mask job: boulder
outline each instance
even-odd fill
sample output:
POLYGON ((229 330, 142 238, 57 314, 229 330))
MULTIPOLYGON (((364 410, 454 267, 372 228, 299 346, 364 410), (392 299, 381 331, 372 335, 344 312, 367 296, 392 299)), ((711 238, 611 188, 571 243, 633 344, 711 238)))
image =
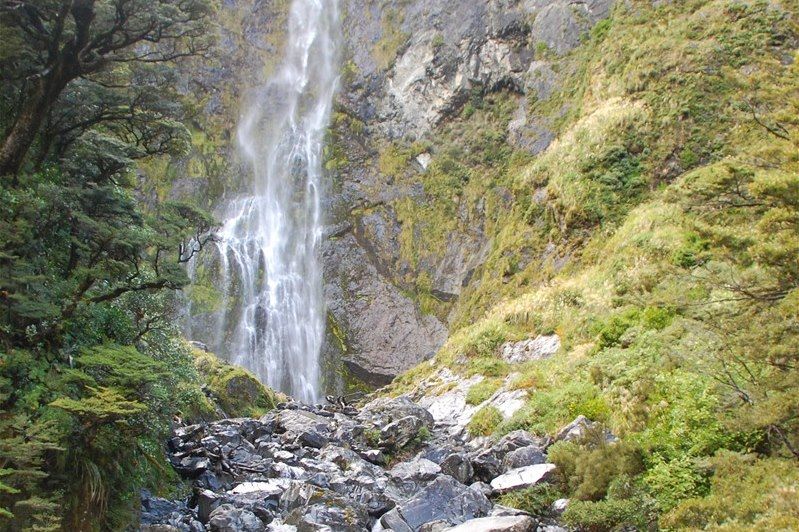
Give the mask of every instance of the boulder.
POLYGON ((491 398, 489 404, 498 410, 502 415, 504 419, 508 419, 523 407, 527 400, 529 394, 524 390, 505 390, 500 392, 491 398))
POLYGON ((531 532, 535 531, 537 524, 536 520, 528 516, 506 516, 502 517, 486 517, 474 519, 465 522, 452 528, 447 529, 448 532, 531 532))
POLYGON ((557 467, 553 464, 537 464, 511 470, 504 474, 493 479, 490 484, 494 492, 500 494, 529 487, 548 481, 551 477, 553 472, 557 467))
POLYGON ((373 450, 368 450, 361 453, 362 457, 371 463, 378 465, 383 465, 387 462, 385 454, 379 449, 375 449, 373 450))
POLYGON ((493 490, 489 484, 481 481, 477 481, 469 485, 469 488, 478 492, 487 497, 491 496, 493 490))
POLYGON ((212 511, 210 515, 209 524, 209 529, 213 532, 262 532, 266 530, 264 523, 253 513, 244 509, 237 508, 231 504, 223 504, 212 511))
POLYGON ((541 335, 533 339, 524 340, 519 342, 508 342, 502 345, 500 349, 500 354, 503 359, 510 363, 519 363, 537 360, 544 360, 554 355, 560 348, 561 343, 558 334, 554 334, 545 336, 541 335))
POLYGON ((569 504, 569 499, 563 498, 554 501, 550 508, 553 515, 559 516, 563 514, 567 508, 569 504))
POLYGON ((441 471, 446 474, 451 476, 463 484, 468 484, 474 475, 474 469, 471 463, 465 455, 461 453, 452 453, 445 458, 440 464, 441 471))
POLYGON ((198 532, 204 530, 204 526, 197 520, 193 511, 188 508, 184 502, 170 501, 152 496, 147 490, 142 490, 141 497, 141 529, 150 532, 171 532, 175 530, 182 532, 198 532))
POLYGON ((509 433, 504 436, 494 445, 494 449, 498 452, 504 454, 523 447, 536 446, 543 448, 545 443, 544 440, 533 435, 529 432, 524 430, 517 430, 509 433))
POLYGON ((221 497, 213 491, 203 489, 198 492, 196 497, 197 503, 197 513, 199 521, 205 524, 209 522, 210 516, 213 510, 217 508, 221 503, 220 501, 221 497))
POLYGON ((279 497, 291 483, 291 480, 280 478, 273 478, 264 481, 248 482, 241 483, 232 489, 231 493, 236 494, 259 493, 266 498, 275 497, 279 497))
POLYGON ((503 465, 506 471, 532 465, 541 464, 546 462, 546 458, 541 449, 535 445, 531 445, 513 450, 506 454, 503 460, 503 465))
MULTIPOLYGON (((585 416, 581 415, 567 425, 560 429, 554 440, 559 441, 578 442, 584 439, 589 432, 598 428, 599 424, 588 419, 585 416)), ((609 431, 605 429, 604 434, 604 438, 607 443, 612 443, 618 441, 618 438, 609 431)))
POLYGON ((502 454, 496 450, 491 448, 479 452, 471 457, 471 462, 474 472, 476 478, 488 482, 503 473, 502 454))
POLYGON ((411 530, 417 531, 426 523, 442 520, 452 524, 459 524, 470 519, 487 515, 491 508, 491 502, 482 494, 458 482, 450 476, 441 475, 423 489, 415 496, 398 507, 398 514, 411 530))
POLYGON ((424 458, 421 458, 406 462, 402 462, 394 466, 389 472, 392 477, 406 481, 425 481, 434 479, 442 470, 440 466, 431 461, 424 458))
POLYGON ((177 461, 177 463, 173 460, 173 465, 178 472, 183 475, 190 478, 196 478, 211 467, 211 462, 208 458, 200 456, 188 456, 177 461))
POLYGON ((391 423, 382 428, 380 432, 380 446, 389 449, 400 449, 404 447, 414 439, 419 433, 424 424, 423 420, 414 416, 407 416, 391 423))
POLYGON ((380 430, 380 446, 386 449, 400 449, 404 447, 417 436, 422 428, 432 431, 434 422, 432 415, 425 409, 412 401, 407 397, 403 396, 396 398, 379 398, 365 405, 356 418, 368 425, 374 426, 380 430))
POLYGON ((300 530, 323 530, 347 532, 361 531, 368 528, 370 521, 369 515, 364 507, 356 502, 330 490, 304 485, 297 483, 296 494, 291 500, 286 501, 287 507, 295 507, 283 520, 285 524, 295 526, 300 530))
POLYGON ((371 423, 381 429, 393 422, 406 417, 414 417, 420 419, 425 427, 432 430, 434 421, 432 415, 424 408, 414 402, 406 396, 401 396, 396 398, 378 398, 366 404, 357 415, 357 419, 362 421, 371 423))
POLYGON ((406 523, 398 509, 393 509, 382 516, 376 523, 371 532, 393 531, 391 532, 414 532, 412 528, 406 523))
POLYGON ((302 410, 282 410, 278 415, 275 421, 276 425, 275 431, 282 434, 280 439, 287 443, 301 443, 315 447, 320 447, 327 443, 328 437, 331 431, 330 422, 325 418, 316 414, 302 410))

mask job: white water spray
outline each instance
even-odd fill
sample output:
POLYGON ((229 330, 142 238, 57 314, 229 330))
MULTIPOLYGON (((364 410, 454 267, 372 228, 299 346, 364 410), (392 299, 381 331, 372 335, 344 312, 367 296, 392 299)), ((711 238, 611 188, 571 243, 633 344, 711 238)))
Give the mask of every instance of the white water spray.
POLYGON ((324 337, 325 317, 318 249, 322 234, 320 196, 325 188, 322 179, 322 150, 338 76, 338 0, 294 0, 291 8, 285 55, 278 69, 253 96, 246 107, 238 129, 238 138, 242 155, 253 173, 249 194, 230 201, 222 217, 224 224, 219 232, 216 252, 208 255, 205 266, 213 273, 214 283, 222 294, 222 308, 205 330, 191 336, 205 339, 217 354, 252 371, 266 384, 308 403, 318 399, 320 383, 320 353, 324 337))

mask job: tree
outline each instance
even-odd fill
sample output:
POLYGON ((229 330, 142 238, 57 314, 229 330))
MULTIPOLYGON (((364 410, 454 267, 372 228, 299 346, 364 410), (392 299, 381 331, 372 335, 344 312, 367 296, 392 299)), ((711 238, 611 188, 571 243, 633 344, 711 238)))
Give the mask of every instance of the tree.
POLYGON ((3 82, 11 85, 17 94, 14 116, 5 133, 0 150, 0 175, 16 175, 53 105, 69 84, 80 79, 93 80, 116 63, 160 63, 201 53, 208 48, 208 21, 210 10, 207 0, 3 0, 0 4, 0 22, 4 34, 14 35, 14 41, 20 48, 15 56, 21 58, 15 68, 3 75, 3 82))

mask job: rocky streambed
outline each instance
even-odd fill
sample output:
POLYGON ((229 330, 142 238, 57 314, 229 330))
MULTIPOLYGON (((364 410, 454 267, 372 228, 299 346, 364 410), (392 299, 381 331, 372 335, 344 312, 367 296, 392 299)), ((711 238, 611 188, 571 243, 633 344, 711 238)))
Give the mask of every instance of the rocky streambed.
MULTIPOLYGON (((547 462, 546 451, 549 442, 522 431, 513 432, 496 441, 485 438, 471 439, 462 431, 454 433, 446 420, 435 422, 429 411, 407 397, 375 399, 359 408, 335 405, 307 405, 289 401, 259 419, 239 418, 177 428, 168 444, 169 459, 178 473, 191 482, 192 492, 185 500, 166 500, 142 494, 141 530, 152 532, 191 531, 383 531, 560 531, 556 517, 542 518, 493 503, 498 495, 549 481, 556 467, 547 462)), ((579 419, 561 433, 565 438, 576 437, 588 422, 579 419)), ((565 507, 566 501, 557 501, 552 516, 565 507)))

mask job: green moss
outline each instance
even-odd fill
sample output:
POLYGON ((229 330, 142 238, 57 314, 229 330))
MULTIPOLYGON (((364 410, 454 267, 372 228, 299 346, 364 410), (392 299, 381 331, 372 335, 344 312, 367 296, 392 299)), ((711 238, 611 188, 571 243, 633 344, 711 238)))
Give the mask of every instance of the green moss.
POLYGON ((380 430, 376 429, 366 429, 364 432, 364 436, 365 440, 370 447, 375 448, 379 447, 380 439, 380 430))

